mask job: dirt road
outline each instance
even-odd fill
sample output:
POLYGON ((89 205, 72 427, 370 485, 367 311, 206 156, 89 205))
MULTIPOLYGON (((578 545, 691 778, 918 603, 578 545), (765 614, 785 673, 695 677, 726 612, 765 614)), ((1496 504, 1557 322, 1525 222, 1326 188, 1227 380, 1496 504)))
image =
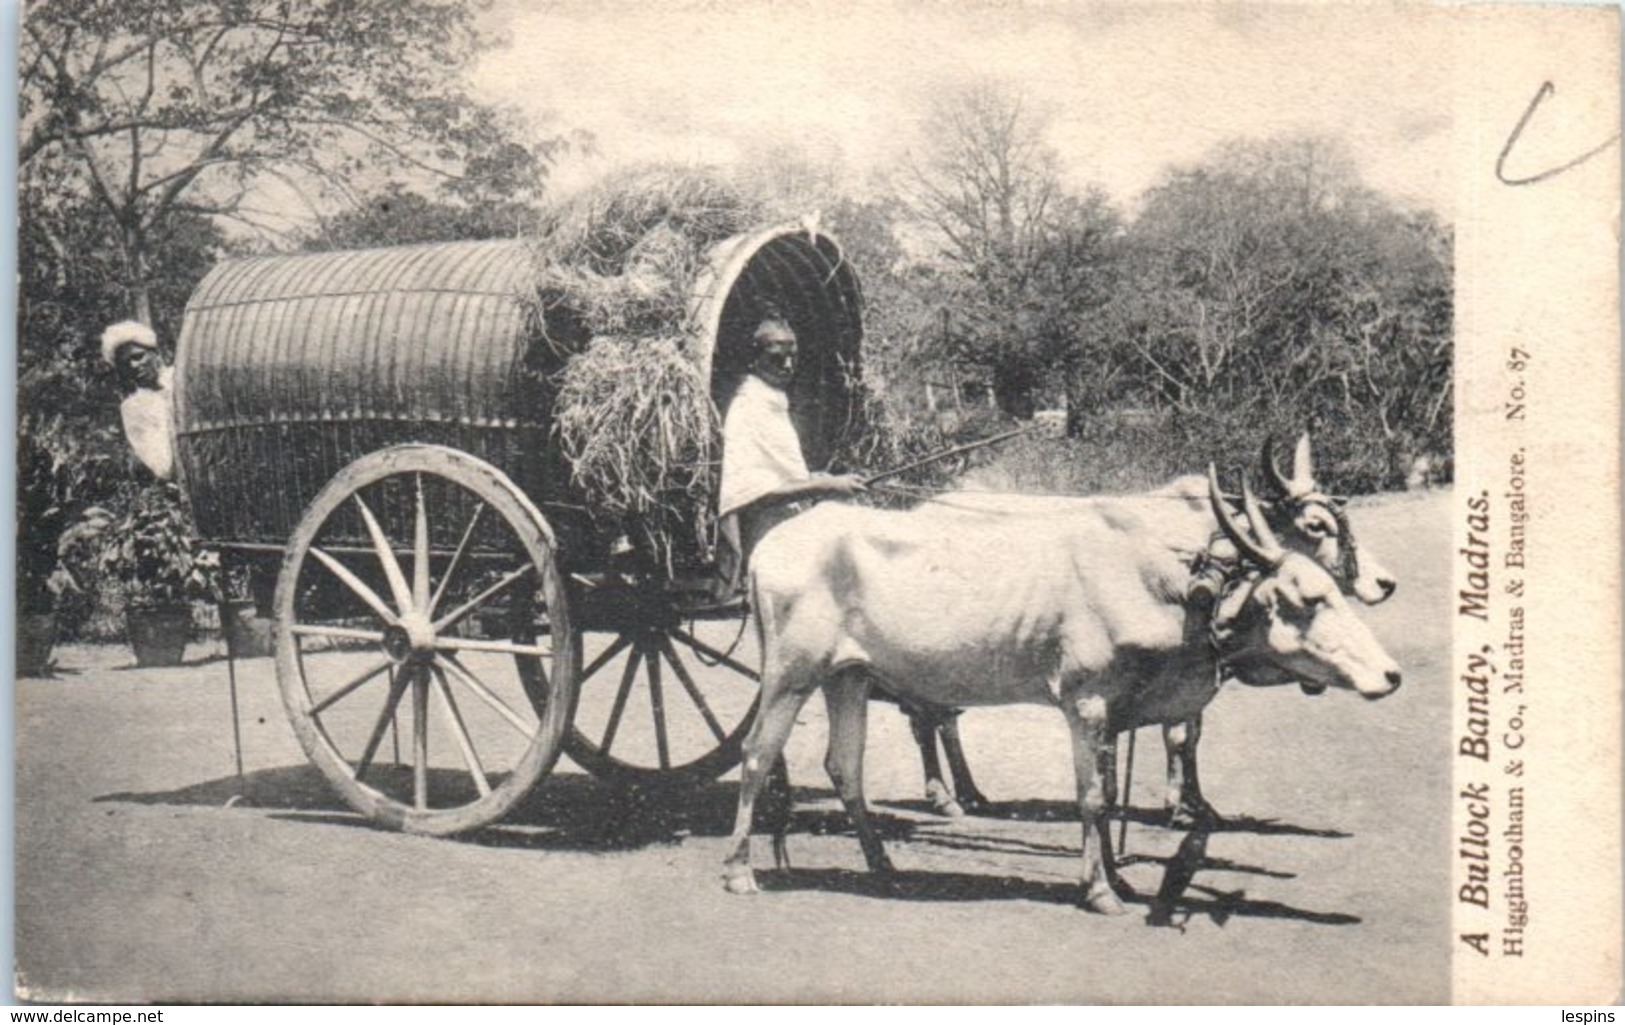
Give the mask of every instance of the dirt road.
MULTIPOLYGON (((1402 575, 1399 595, 1365 614, 1406 671, 1405 688, 1381 703, 1338 692, 1311 700, 1293 689, 1226 689, 1211 708, 1202 747, 1205 790, 1233 823, 1210 839, 1206 862, 1177 910, 1181 928, 1147 928, 1145 896, 1122 919, 1104 919, 1075 909, 1077 830, 1064 722, 1052 709, 975 710, 962 723, 981 786, 998 803, 991 817, 949 822, 925 813, 906 721, 889 707, 872 712, 867 784, 901 876, 888 888, 869 878, 822 770, 822 703, 811 703, 789 747, 798 800, 790 873, 761 873, 768 892, 752 899, 726 896, 717 881, 736 790, 732 775, 677 805, 614 793, 565 762, 509 822, 460 842, 378 832, 352 817, 303 758, 282 712, 269 659, 239 665, 249 800, 236 803, 225 663, 200 646, 181 670, 135 670, 125 649, 66 648, 56 678, 20 680, 17 693, 17 952, 22 989, 39 1000, 598 1001, 1436 1002, 1448 999, 1448 495, 1389 499, 1354 509, 1355 527, 1402 575)), ((1184 835, 1155 824, 1161 742, 1149 729, 1140 734, 1125 877, 1146 896, 1184 835)))

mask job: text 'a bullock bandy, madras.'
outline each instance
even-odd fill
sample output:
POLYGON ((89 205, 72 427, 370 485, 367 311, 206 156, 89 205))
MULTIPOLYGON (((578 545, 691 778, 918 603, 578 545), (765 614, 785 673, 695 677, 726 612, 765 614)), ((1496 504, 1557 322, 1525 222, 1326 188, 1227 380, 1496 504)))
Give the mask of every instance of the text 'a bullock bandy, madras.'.
POLYGON ((1468 495, 1465 511, 1465 543, 1457 551, 1462 573, 1458 599, 1457 639, 1466 649, 1465 665, 1458 677, 1462 702, 1455 747, 1459 768, 1455 898, 1467 927, 1457 935, 1461 945, 1481 956, 1523 957, 1530 912, 1525 855, 1525 733, 1530 713, 1526 672, 1525 572, 1529 567, 1526 449, 1519 446, 1508 455, 1506 484, 1498 496, 1483 488, 1468 495), (1493 529, 1504 524, 1504 535, 1493 529))

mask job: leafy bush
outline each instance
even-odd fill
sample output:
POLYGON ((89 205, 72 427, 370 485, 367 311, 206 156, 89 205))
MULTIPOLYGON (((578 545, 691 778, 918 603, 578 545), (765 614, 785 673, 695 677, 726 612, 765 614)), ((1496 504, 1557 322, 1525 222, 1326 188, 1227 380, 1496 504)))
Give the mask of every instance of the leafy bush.
POLYGON ((175 604, 204 599, 219 601, 219 556, 213 551, 198 551, 192 542, 193 533, 175 485, 157 482, 140 492, 131 511, 121 517, 102 507, 91 507, 63 538, 63 549, 72 556, 87 548, 94 551, 93 563, 103 582, 119 587, 129 602, 145 604, 175 604))

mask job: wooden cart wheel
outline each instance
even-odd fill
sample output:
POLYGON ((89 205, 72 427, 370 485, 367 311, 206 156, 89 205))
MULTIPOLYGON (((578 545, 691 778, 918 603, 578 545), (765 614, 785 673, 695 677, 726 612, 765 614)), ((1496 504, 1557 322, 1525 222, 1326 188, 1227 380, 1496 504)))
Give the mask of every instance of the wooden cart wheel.
POLYGON ((434 445, 402 445, 367 455, 346 467, 318 494, 287 545, 275 595, 278 679, 287 711, 303 748, 351 807, 379 824, 415 833, 447 836, 497 821, 553 768, 573 703, 579 662, 551 530, 535 507, 501 471, 467 454, 434 445))
POLYGON ((755 717, 759 700, 758 673, 748 664, 756 660, 754 632, 746 629, 743 643, 730 653, 743 623, 722 621, 693 624, 649 624, 611 634, 586 634, 576 709, 564 745, 571 758, 594 775, 618 785, 651 787, 695 785, 712 781, 739 763, 743 741, 755 717))

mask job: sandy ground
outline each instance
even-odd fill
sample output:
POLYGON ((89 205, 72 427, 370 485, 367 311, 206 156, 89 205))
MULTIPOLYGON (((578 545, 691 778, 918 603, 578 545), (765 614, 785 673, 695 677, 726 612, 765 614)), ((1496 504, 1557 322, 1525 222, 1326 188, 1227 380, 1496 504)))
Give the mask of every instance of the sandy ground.
POLYGON ((351 815, 306 762, 283 715, 270 660, 239 663, 249 801, 236 801, 225 661, 199 645, 180 670, 136 670, 123 648, 61 649, 55 678, 20 680, 17 690, 17 959, 21 990, 37 1000, 200 1001, 730 1001, 1431 1003, 1449 999, 1448 494, 1392 497, 1355 508, 1355 528, 1402 578, 1398 596, 1365 615, 1407 672, 1405 688, 1381 703, 1338 692, 1310 700, 1294 689, 1227 688, 1211 707, 1202 749, 1205 790, 1232 825, 1210 839, 1206 861, 1176 911, 1180 928, 1148 928, 1147 902, 1182 835, 1158 825, 1160 743, 1153 730, 1140 733, 1124 874, 1142 895, 1122 919, 1094 917, 1075 908, 1077 830, 1064 722, 1053 709, 983 709, 965 715, 962 729, 983 790, 997 802, 991 816, 949 823, 924 811, 907 723, 888 706, 872 711, 867 786, 900 876, 889 888, 869 878, 821 767, 825 730, 821 702, 810 703, 788 749, 799 798, 789 873, 762 872, 763 895, 729 897, 717 881, 737 788, 732 775, 679 803, 619 794, 564 762, 508 822, 461 841, 425 839, 378 831, 351 815))

